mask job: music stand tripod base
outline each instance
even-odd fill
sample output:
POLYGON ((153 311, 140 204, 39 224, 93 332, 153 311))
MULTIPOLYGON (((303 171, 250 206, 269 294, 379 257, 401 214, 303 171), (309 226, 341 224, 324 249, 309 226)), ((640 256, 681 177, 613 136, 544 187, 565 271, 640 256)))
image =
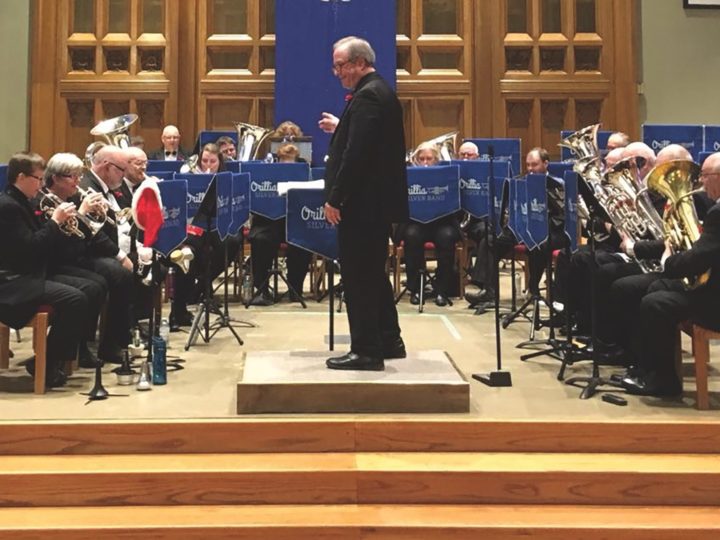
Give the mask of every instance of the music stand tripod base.
POLYGON ((507 371, 493 371, 486 374, 473 374, 472 378, 479 381, 488 386, 495 387, 512 387, 511 373, 507 371))

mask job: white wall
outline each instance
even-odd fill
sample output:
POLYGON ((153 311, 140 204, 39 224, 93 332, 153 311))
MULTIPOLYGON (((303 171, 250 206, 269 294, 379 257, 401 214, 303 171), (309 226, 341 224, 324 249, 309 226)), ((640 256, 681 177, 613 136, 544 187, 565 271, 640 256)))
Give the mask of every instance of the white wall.
POLYGON ((720 125, 720 9, 683 9, 683 0, 641 0, 642 26, 640 61, 643 93, 640 97, 640 123, 706 124, 720 125))
POLYGON ((5 163, 15 151, 25 149, 28 141, 29 109, 29 58, 30 0, 0 0, 0 163, 5 163))

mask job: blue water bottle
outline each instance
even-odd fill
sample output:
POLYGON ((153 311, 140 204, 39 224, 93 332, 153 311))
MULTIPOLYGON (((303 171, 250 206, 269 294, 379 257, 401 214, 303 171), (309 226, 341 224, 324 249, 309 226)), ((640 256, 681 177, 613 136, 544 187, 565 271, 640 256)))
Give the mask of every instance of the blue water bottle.
POLYGON ((152 381, 154 385, 163 385, 167 383, 166 349, 167 349, 165 341, 161 337, 155 336, 152 339, 152 347, 153 351, 152 358, 152 381))

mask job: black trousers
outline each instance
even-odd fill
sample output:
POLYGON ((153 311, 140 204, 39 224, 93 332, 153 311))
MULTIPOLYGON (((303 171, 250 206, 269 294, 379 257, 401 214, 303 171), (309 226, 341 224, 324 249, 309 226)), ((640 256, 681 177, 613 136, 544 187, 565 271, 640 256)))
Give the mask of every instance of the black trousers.
POLYGON ((380 223, 349 223, 343 220, 338 227, 339 250, 342 276, 351 338, 351 351, 358 354, 382 359, 384 346, 392 344, 401 335, 391 282, 385 272, 390 225, 380 223))
MULTIPOLYGON (((271 220, 262 216, 253 215, 249 236, 251 247, 251 256, 253 279, 255 288, 260 287, 266 280, 281 243, 285 240, 285 219, 271 220)), ((302 295, 303 286, 312 256, 310 252, 292 245, 287 246, 287 258, 288 282, 298 293, 302 295)))
POLYGON ((643 298, 647 295, 654 283, 662 278, 660 273, 639 273, 619 278, 613 282, 610 288, 609 302, 602 302, 609 307, 602 311, 604 315, 598 326, 598 337, 607 343, 617 343, 637 357, 639 353, 638 340, 639 309, 643 298))
POLYGON ((108 289, 107 316, 103 342, 99 343, 99 349, 104 349, 116 347, 124 348, 130 343, 131 311, 131 305, 133 282, 133 274, 122 266, 121 262, 109 257, 87 257, 78 261, 78 266, 99 274, 105 279, 108 289))
POLYGON ((47 338, 47 374, 48 380, 68 361, 74 360, 77 354, 78 345, 86 329, 80 321, 88 320, 89 307, 87 298, 83 292, 67 284, 48 280, 44 283, 44 289, 40 299, 40 304, 52 306, 53 310, 50 320, 50 328, 47 338))
POLYGON ((88 306, 88 314, 87 321, 83 324, 84 331, 81 338, 85 341, 94 341, 97 329, 98 320, 100 312, 107 298, 108 286, 106 280, 100 275, 84 268, 69 266, 62 266, 57 269, 53 275, 48 278, 49 280, 71 286, 79 290, 85 295, 88 306))
POLYGON ((434 293, 449 296, 453 290, 452 284, 454 276, 454 257, 455 245, 461 236, 458 224, 455 220, 442 219, 435 222, 424 224, 416 222, 410 222, 402 226, 401 239, 404 243, 405 259, 409 291, 415 292, 419 291, 420 277, 420 271, 426 267, 424 243, 429 242, 434 243, 437 260, 437 271, 435 281, 436 289, 434 293))
POLYGON ((475 284, 487 290, 494 291, 495 284, 497 279, 497 270, 499 259, 511 256, 514 247, 517 243, 515 236, 509 228, 504 228, 497 237, 496 240, 492 227, 488 237, 482 237, 477 244, 476 253, 476 259, 471 271, 471 281, 475 284), (493 250, 496 241, 497 243, 497 258, 493 258, 493 250))

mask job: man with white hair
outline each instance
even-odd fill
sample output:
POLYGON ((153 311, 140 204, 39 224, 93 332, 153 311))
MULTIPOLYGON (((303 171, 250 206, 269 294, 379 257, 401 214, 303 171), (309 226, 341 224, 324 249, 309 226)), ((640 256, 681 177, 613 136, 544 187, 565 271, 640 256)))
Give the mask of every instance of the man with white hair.
POLYGON ((150 153, 149 158, 153 160, 180 161, 184 161, 187 159, 186 152, 180 147, 181 137, 179 130, 175 125, 168 125, 164 127, 161 137, 162 148, 150 153))
POLYGON ((458 150, 457 155, 457 159, 462 160, 475 160, 479 158, 479 150, 476 144, 470 141, 466 141, 461 144, 458 150))

